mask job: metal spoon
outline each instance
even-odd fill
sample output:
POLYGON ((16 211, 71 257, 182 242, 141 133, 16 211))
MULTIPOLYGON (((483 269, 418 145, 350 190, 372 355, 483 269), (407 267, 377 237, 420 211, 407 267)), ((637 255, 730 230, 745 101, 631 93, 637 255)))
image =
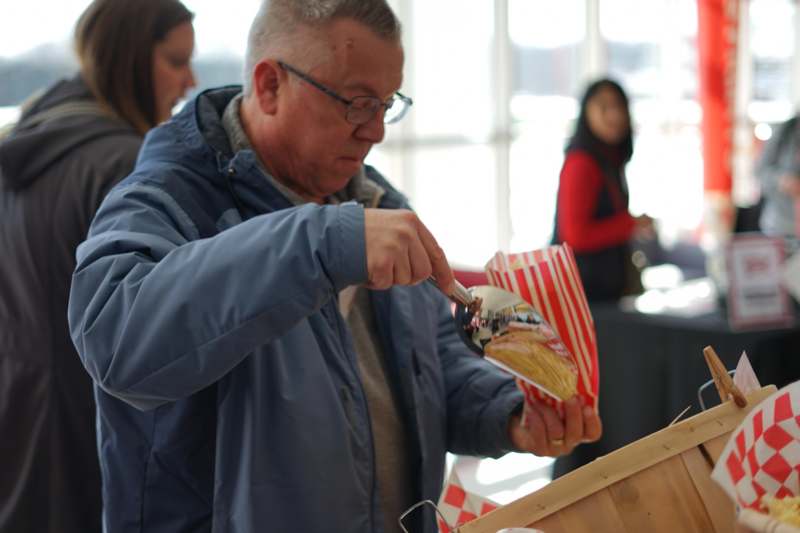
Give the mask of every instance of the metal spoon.
MULTIPOLYGON (((456 280, 453 295, 446 295, 456 304, 454 316, 456 328, 461 338, 469 348, 480 356, 484 356, 484 346, 492 339, 507 332, 511 323, 539 324, 545 321, 534 308, 515 294, 508 291, 487 285, 474 286, 467 289, 456 280)), ((435 280, 430 280, 437 286, 435 280)))

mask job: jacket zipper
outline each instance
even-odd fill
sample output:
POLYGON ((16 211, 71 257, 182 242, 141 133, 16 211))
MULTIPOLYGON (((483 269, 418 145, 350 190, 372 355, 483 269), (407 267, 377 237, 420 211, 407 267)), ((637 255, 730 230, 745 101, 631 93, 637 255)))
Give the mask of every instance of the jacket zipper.
POLYGON ((349 334, 343 317, 339 311, 339 294, 333 290, 333 297, 329 303, 322 307, 321 311, 332 328, 337 332, 336 341, 341 352, 346 357, 355 378, 355 385, 360 393, 362 408, 366 415, 365 420, 368 432, 369 444, 367 455, 369 459, 370 469, 369 491, 370 495, 369 512, 370 529, 375 532, 375 523, 374 506, 377 496, 375 492, 376 486, 376 472, 373 430, 365 391, 361 379, 357 361, 357 354, 346 351, 343 340, 349 334), (333 304, 333 310, 328 309, 333 304))

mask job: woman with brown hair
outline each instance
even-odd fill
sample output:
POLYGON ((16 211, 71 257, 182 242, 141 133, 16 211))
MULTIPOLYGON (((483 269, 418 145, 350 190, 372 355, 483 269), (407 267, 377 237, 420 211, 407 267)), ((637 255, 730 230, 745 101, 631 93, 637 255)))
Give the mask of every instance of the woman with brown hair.
POLYGON ((4 251, 0 267, 0 455, 0 532, 101 532, 101 488, 95 429, 95 404, 91 380, 81 364, 69 335, 66 313, 71 275, 75 267, 75 251, 107 190, 132 171, 144 133, 170 117, 173 106, 195 84, 190 62, 194 47, 193 14, 177 0, 94 0, 82 14, 75 28, 75 47, 81 69, 73 79, 58 81, 27 107, 14 129, 0 144, 0 247, 4 251))
POLYGON ((638 238, 649 239, 655 236, 653 220, 647 215, 633 216, 628 209, 628 193, 625 168, 633 153, 633 136, 628 97, 620 85, 609 79, 600 79, 590 84, 583 95, 575 131, 568 144, 560 176, 553 240, 554 244, 566 242, 573 248, 585 291, 589 301, 615 300, 626 294, 634 293, 641 289, 639 273, 631 258, 631 241, 638 238))

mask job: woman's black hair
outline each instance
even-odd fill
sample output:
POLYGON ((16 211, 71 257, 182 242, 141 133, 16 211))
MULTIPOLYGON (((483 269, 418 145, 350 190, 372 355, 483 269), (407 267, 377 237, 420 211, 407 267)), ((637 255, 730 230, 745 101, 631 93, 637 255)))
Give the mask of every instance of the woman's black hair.
POLYGON ((591 83, 587 88, 581 100, 580 112, 573 135, 567 145, 566 150, 568 152, 574 149, 580 149, 588 152, 596 158, 606 160, 609 149, 615 149, 621 158, 619 162, 623 165, 629 161, 633 153, 632 129, 630 125, 630 116, 629 99, 620 84, 608 78, 603 78, 591 83), (599 139, 590 129, 587 116, 587 105, 590 100, 601 88, 609 88, 618 93, 628 113, 629 121, 629 129, 627 134, 617 145, 610 145, 599 139))

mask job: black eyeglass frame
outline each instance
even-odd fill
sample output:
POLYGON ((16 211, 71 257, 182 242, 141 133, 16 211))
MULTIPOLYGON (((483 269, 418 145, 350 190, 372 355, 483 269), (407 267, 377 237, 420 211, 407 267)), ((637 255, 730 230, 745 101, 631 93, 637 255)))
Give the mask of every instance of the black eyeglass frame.
POLYGON ((357 96, 352 99, 345 98, 333 90, 317 81, 307 74, 282 61, 276 62, 280 67, 296 76, 332 98, 346 105, 347 107, 345 118, 348 122, 354 125, 362 125, 368 123, 377 114, 382 106, 384 109, 384 123, 389 124, 395 123, 402 119, 413 104, 413 100, 398 91, 386 102, 382 101, 378 98, 373 96, 357 96), (363 113, 368 108, 354 108, 353 104, 359 100, 366 100, 379 103, 374 109, 370 109, 370 114, 362 119, 354 119, 352 114, 359 113, 363 113), (387 113, 394 105, 398 101, 402 102, 404 106, 403 110, 386 120, 387 113))

